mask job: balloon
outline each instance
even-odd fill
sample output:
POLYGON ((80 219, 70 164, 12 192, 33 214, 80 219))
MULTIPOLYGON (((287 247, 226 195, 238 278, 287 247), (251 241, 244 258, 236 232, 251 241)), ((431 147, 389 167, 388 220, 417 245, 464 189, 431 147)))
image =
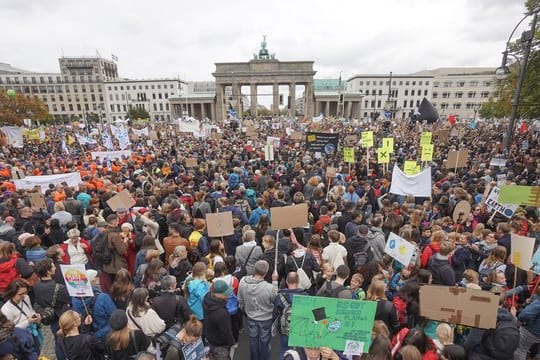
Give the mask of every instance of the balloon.
POLYGON ((7 95, 12 98, 13 97, 17 94, 16 93, 13 89, 9 89, 8 91, 7 89, 7 95))

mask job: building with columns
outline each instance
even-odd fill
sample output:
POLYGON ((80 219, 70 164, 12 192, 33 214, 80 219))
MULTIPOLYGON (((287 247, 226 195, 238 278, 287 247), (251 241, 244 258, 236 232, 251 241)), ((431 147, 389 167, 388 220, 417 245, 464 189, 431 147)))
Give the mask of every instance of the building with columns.
POLYGON ((361 103, 363 95, 358 91, 353 91, 348 87, 346 82, 339 79, 314 79, 315 99, 315 115, 322 114, 326 116, 331 116, 360 119, 361 114, 361 103))

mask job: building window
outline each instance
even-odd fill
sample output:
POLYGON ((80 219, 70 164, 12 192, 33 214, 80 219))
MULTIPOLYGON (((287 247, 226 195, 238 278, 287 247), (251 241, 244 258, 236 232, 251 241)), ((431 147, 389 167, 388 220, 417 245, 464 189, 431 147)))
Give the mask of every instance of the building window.
POLYGON ((152 93, 152 99, 155 100, 156 98, 156 94, 154 93, 152 93))
POLYGON ((370 85, 370 81, 366 81, 366 85, 369 86, 370 85))
POLYGON ((121 94, 121 100, 124 101, 125 101, 125 94, 121 94))
POLYGON ((111 86, 108 86, 108 90, 111 91, 111 86))
POLYGON ((428 94, 428 90, 424 90, 424 96, 427 96, 428 94))
POLYGON ((118 89, 118 87, 116 86, 114 86, 114 90, 117 91, 118 89))
POLYGON ((479 82, 477 81, 470 81, 469 84, 470 87, 477 87, 479 82))
POLYGON ((123 86, 122 86, 120 86, 120 90, 122 90, 123 92, 124 88, 123 86))
POLYGON ((111 111, 114 112, 114 106, 112 103, 110 106, 111 111))
POLYGON ((120 94, 115 94, 115 100, 118 101, 120 100, 119 95, 120 94))
POLYGON ((472 109, 474 108, 474 104, 472 103, 467 103, 466 105, 466 109, 472 109))
POLYGON ((168 99, 168 93, 165 93, 164 95, 165 99, 168 99))
POLYGON ((365 100, 364 108, 368 108, 368 100, 365 100))
POLYGON ((433 86, 434 88, 438 88, 440 83, 438 81, 434 81, 436 82, 433 82, 433 86))
POLYGON ((459 110, 460 108, 461 110, 461 103, 454 103, 453 105, 453 109, 459 110))
POLYGON ((162 99, 162 93, 159 93, 158 96, 159 99, 162 99))
POLYGON ((399 86, 402 86, 403 85, 403 81, 399 81, 399 86))
POLYGON ((161 102, 159 105, 160 111, 163 111, 163 105, 161 102))
POLYGON ((121 112, 121 105, 119 104, 117 104, 117 112, 121 112))
POLYGON ((412 85, 415 86, 416 85, 416 81, 412 81, 412 85))
POLYGON ((448 92, 443 92, 442 95, 443 98, 448 98, 450 97, 450 93, 448 92))
POLYGON ((465 82, 463 81, 457 81, 456 83, 456 87, 463 87, 465 86, 465 82))
POLYGON ((491 81, 483 81, 483 87, 491 87, 492 84, 491 81))
POLYGON ((409 86, 409 81, 406 81, 405 84, 407 86, 409 86))
POLYGON ((414 104, 414 101, 412 100, 410 100, 409 105, 410 108, 413 108, 414 104))
POLYGON ((455 94, 455 98, 462 98, 463 96, 463 92, 456 92, 455 94))
POLYGON ((126 112, 127 112, 127 109, 125 104, 121 107, 123 107, 123 111, 126 112))
POLYGON ((169 103, 166 103, 165 105, 166 111, 169 111, 169 103))
POLYGON ((67 111, 65 109, 65 105, 63 104, 61 104, 61 111, 63 112, 67 111))
POLYGON ((433 92, 432 95, 432 99, 434 99, 438 98, 438 93, 437 92, 433 92))
POLYGON ((403 103, 403 107, 406 108, 407 106, 407 100, 404 100, 403 103))
POLYGON ((126 90, 130 90, 130 86, 128 84, 126 87, 126 90))
POLYGON ((371 108, 375 108, 375 100, 371 100, 371 108))
POLYGON ((452 81, 446 81, 443 83, 443 87, 452 87, 452 81))
POLYGON ((366 91, 366 95, 369 95, 370 92, 368 88, 366 91))
POLYGON ((89 105, 88 104, 84 104, 85 106, 85 110, 88 111, 89 111, 89 105))
POLYGON ((82 109, 80 104, 77 104, 77 110, 79 111, 83 110, 82 109))
POLYGON ((363 81, 359 81, 359 86, 363 86, 363 81))
POLYGON ((157 111, 157 104, 155 103, 154 102, 153 107, 154 111, 157 111))
POLYGON ((476 92, 472 91, 471 91, 469 92, 468 93, 468 98, 475 98, 476 96, 476 92))
POLYGON ((411 90, 411 96, 414 96, 415 94, 415 90, 413 90, 415 89, 411 90))
POLYGON ((488 98, 489 96, 489 91, 485 91, 481 92, 481 98, 488 98))

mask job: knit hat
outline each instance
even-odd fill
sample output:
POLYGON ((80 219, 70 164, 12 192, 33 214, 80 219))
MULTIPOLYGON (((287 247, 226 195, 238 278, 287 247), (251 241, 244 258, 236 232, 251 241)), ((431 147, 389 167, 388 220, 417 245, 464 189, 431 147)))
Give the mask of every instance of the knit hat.
POLYGON ((117 309, 118 310, 114 310, 109 319, 109 326, 110 326, 112 330, 117 331, 122 329, 126 327, 128 323, 128 319, 125 310, 117 309))
POLYGON ((86 273, 88 280, 90 283, 97 277, 98 273, 96 270, 90 269, 85 271, 87 272, 86 273))
POLYGON ((369 231, 369 230, 368 226, 361 224, 363 225, 359 225, 358 230, 359 234, 362 235, 367 235, 369 231))
POLYGON ((213 284, 212 289, 212 294, 221 294, 227 297, 231 295, 233 290, 232 289, 225 281, 217 279, 213 284))
POLYGON ((66 234, 68 238, 75 238, 80 236, 80 231, 78 229, 74 228, 67 231, 67 234, 66 234))

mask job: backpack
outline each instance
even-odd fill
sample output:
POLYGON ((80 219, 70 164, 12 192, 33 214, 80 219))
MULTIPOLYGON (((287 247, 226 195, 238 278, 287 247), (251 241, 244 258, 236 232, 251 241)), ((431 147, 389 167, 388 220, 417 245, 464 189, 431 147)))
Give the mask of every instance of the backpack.
MULTIPOLYGON (((232 315, 236 314, 238 312, 239 304, 238 299, 235 293, 233 291, 227 300, 226 307, 229 314, 232 315)), ((233 278, 231 276, 231 280, 229 285, 232 289, 233 278)))
POLYGON ((7 288, 9 284, 19 278, 19 274, 17 270, 16 265, 18 259, 15 255, 9 260, 0 264, 0 292, 3 293, 7 288))
POLYGON ((353 254, 354 265, 354 269, 357 270, 365 265, 372 260, 373 260, 374 257, 372 248, 370 244, 367 244, 362 251, 357 252, 353 254))
POLYGON ((53 323, 56 317, 55 308, 57 300, 59 290, 60 286, 59 284, 55 284, 52 300, 50 306, 47 306, 44 308, 36 302, 34 305, 34 309, 37 313, 41 315, 41 323, 45 325, 49 325, 53 323))
POLYGON ((208 203, 210 205, 212 213, 216 212, 217 206, 216 200, 209 194, 207 194, 204 199, 204 201, 208 203))
POLYGON ((407 314, 406 309, 407 305, 405 301, 400 297, 398 296, 394 296, 393 300, 392 298, 392 303, 396 311, 399 323, 403 326, 405 326, 407 321, 407 314))
POLYGON ((332 281, 328 280, 326 280, 325 285, 326 283, 325 290, 320 295, 320 296, 325 297, 338 298, 338 295, 341 291, 346 289, 346 287, 342 285, 339 285, 335 287, 332 287, 332 281))
POLYGON ((108 235, 110 234, 107 232, 100 232, 96 237, 93 242, 92 249, 92 257, 97 260, 100 264, 105 265, 111 263, 113 259, 113 254, 109 246, 108 235))
POLYGON ((279 320, 280 332, 283 336, 284 335, 288 336, 290 332, 290 326, 292 310, 292 306, 285 295, 283 293, 279 293, 278 295, 281 301, 285 306, 279 320))
POLYGON ((486 331, 482 337, 482 345, 487 355, 489 355, 492 359, 497 360, 512 359, 514 352, 519 344, 520 334, 515 318, 510 321, 497 321, 496 328, 486 331))
POLYGON ((176 347, 176 348, 181 351, 182 345, 175 336, 180 332, 182 328, 182 324, 175 324, 155 338, 156 346, 156 350, 158 347, 162 355, 165 355, 169 347, 172 346, 176 347))
POLYGON ((199 219, 204 219, 205 217, 203 215, 202 211, 200 209, 200 203, 195 203, 193 207, 193 217, 199 219))
POLYGON ((304 263, 306 256, 307 258, 307 253, 303 256, 302 262, 300 267, 299 267, 294 257, 292 257, 293 262, 296 266, 297 272, 299 278, 299 282, 298 287, 305 290, 311 288, 312 284, 310 279, 307 274, 303 268, 304 263))

